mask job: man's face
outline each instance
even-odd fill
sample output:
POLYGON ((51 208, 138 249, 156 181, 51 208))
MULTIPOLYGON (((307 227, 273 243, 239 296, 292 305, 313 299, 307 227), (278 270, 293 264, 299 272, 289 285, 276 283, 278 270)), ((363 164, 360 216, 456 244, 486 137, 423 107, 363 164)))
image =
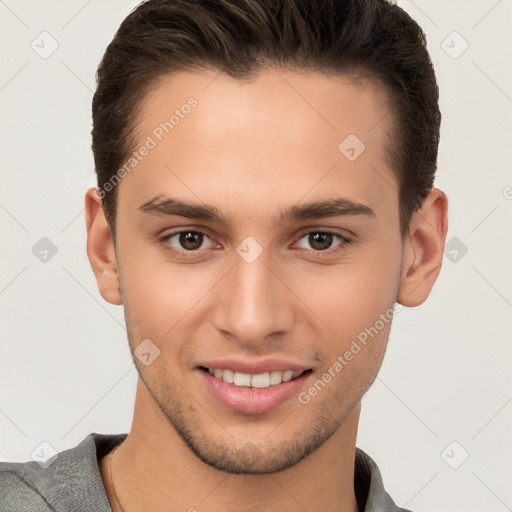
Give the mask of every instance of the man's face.
POLYGON ((368 81, 356 86, 345 78, 267 69, 253 83, 242 83, 218 73, 179 73, 165 78, 144 101, 137 125, 135 151, 145 145, 150 148, 119 185, 116 227, 117 260, 131 351, 148 338, 161 352, 148 367, 133 357, 148 391, 169 422, 202 460, 224 471, 253 473, 277 471, 293 465, 328 439, 351 413, 375 378, 384 354, 400 275, 402 246, 399 229, 398 188, 384 152, 391 121, 380 88, 368 81), (195 213, 172 206, 170 199, 203 208, 195 213), (338 202, 339 211, 318 207, 318 203, 350 201, 360 206, 338 202), (161 127, 178 109, 170 130, 161 127), (192 96, 197 103, 192 108, 182 108, 192 96))

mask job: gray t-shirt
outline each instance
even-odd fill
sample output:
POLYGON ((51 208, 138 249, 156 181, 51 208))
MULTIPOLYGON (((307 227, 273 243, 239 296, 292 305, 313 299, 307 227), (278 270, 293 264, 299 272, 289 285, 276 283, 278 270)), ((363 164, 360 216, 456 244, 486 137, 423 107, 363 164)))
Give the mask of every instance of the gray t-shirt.
MULTIPOLYGON (((112 512, 99 471, 98 461, 123 441, 128 434, 111 435, 91 433, 77 446, 59 453, 47 467, 34 461, 19 463, 0 462, 0 512, 112 512)), ((411 512, 405 509, 398 508, 384 489, 379 469, 373 460, 362 450, 356 449, 355 473, 354 486, 360 512, 411 512)))

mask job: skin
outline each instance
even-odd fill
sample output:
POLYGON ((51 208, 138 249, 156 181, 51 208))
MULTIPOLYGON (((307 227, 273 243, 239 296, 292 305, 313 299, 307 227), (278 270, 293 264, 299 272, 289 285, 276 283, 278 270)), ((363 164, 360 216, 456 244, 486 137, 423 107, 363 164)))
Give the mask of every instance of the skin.
POLYGON ((440 272, 447 229, 447 197, 434 188, 411 220, 409 235, 402 241, 399 229, 398 188, 387 158, 386 143, 393 130, 381 87, 367 80, 357 84, 345 78, 283 69, 265 69, 251 83, 243 83, 213 71, 181 72, 166 77, 144 100, 136 131, 140 146, 160 123, 193 96, 199 104, 119 183, 115 246, 95 188, 86 193, 87 251, 102 296, 108 302, 124 306, 131 352, 146 338, 160 349, 160 356, 146 367, 134 356, 139 375, 132 428, 124 444, 100 460, 100 471, 114 511, 163 510, 254 511, 357 511, 353 486, 355 447, 361 399, 377 375, 388 341, 390 322, 305 405, 296 396, 265 414, 246 414, 230 410, 213 398, 198 367, 202 361, 233 357, 249 361, 273 356, 312 369, 300 391, 306 391, 347 351, 358 334, 375 324, 396 302, 412 308, 425 302, 440 272), (344 215, 276 222, 275 217, 293 206, 341 197, 369 206, 375 215, 344 215), (216 207, 229 223, 146 213, 139 208, 161 194, 187 202, 216 207), (176 229, 206 231, 207 235, 190 257, 170 252, 169 247, 186 252, 178 237, 161 239, 176 229), (367 147, 355 161, 349 161, 337 148, 350 132, 357 135, 367 147), (235 250, 250 235, 264 251, 249 264, 235 250), (311 235, 329 230, 338 232, 350 242, 334 237, 315 253, 311 235), (112 490, 111 463, 116 497, 112 490))

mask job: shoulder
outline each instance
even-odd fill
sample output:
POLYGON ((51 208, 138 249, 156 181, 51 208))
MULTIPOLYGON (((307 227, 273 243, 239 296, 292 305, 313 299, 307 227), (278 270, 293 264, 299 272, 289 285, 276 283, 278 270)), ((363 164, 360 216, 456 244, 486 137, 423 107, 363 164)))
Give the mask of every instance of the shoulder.
POLYGON ((375 461, 369 455, 359 448, 356 448, 355 468, 354 485, 357 499, 360 510, 366 512, 370 511, 391 512, 411 512, 410 510, 398 507, 385 489, 380 471, 375 461))
POLYGON ((5 512, 44 512, 60 510, 90 510, 111 512, 98 468, 98 460, 126 438, 126 434, 111 435, 91 433, 79 445, 59 453, 44 463, 34 461, 24 462, 0 462, 0 511, 5 512), (92 504, 98 508, 89 508, 92 504), (83 504, 90 504, 88 509, 83 504))

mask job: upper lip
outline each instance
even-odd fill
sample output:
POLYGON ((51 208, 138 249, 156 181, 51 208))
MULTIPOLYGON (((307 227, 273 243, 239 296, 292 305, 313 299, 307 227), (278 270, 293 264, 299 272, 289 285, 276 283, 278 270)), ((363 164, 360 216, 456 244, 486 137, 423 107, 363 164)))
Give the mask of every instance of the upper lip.
POLYGON ((199 364, 199 366, 211 369, 226 369, 235 372, 251 374, 255 375, 267 372, 276 371, 305 371, 309 368, 301 364, 276 358, 266 358, 250 360, 228 358, 226 359, 218 359, 210 361, 205 361, 199 364))

